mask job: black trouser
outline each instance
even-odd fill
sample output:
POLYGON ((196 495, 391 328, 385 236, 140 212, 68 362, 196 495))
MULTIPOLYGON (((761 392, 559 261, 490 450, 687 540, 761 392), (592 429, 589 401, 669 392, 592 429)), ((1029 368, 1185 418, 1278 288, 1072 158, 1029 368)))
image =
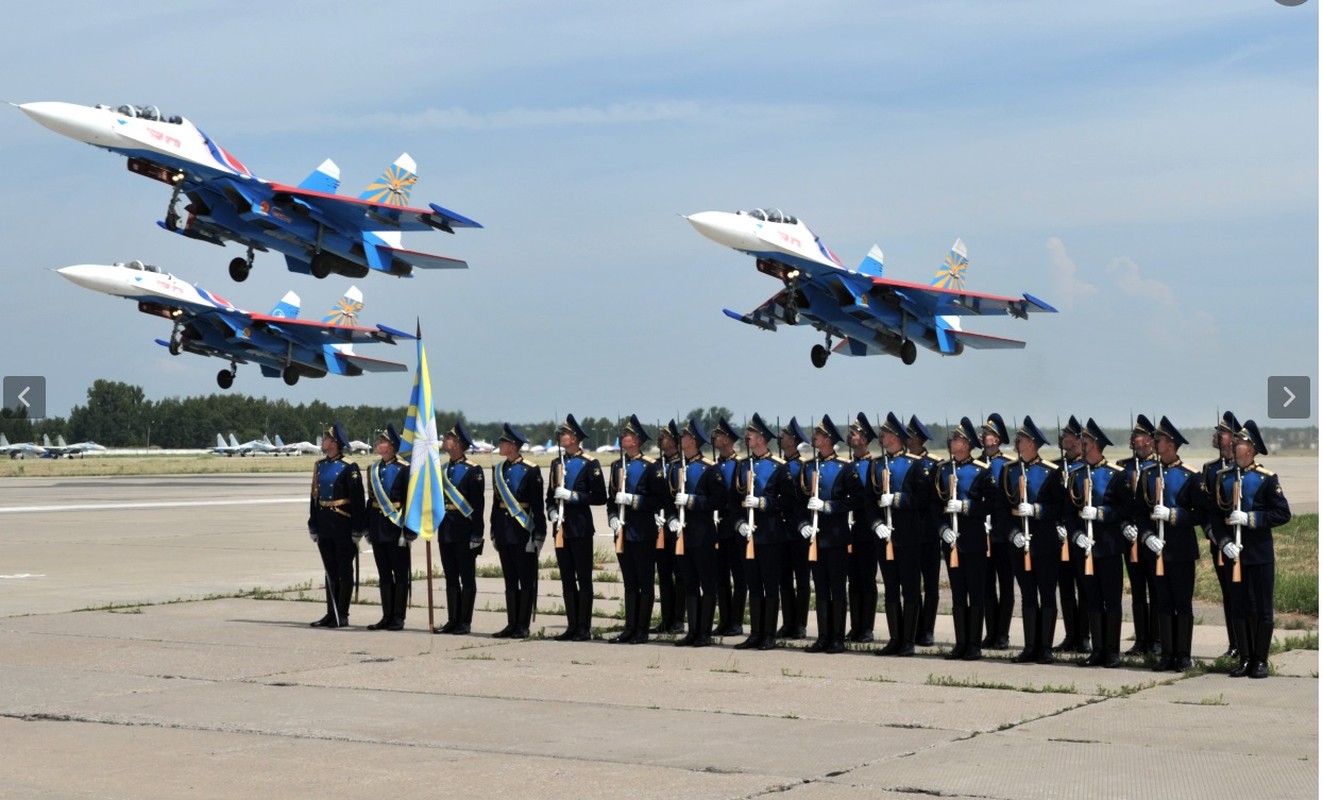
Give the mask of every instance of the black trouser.
POLYGON ((806 628, 812 590, 810 584, 811 571, 808 556, 810 544, 800 536, 794 535, 784 546, 780 586, 781 596, 781 604, 787 627, 796 628, 806 628))
MULTIPOLYGON (((1057 610, 1057 598, 1056 594, 1060 567, 1059 553, 1052 551, 1032 554, 1031 559, 1032 570, 1024 570, 1024 551, 1013 547, 1015 555, 1012 559, 1013 570, 1021 593, 1021 607, 1024 614, 1032 612, 1049 612, 1055 617, 1057 610)), ((1044 642, 1044 646, 1050 646, 1051 642, 1044 642)))
POLYGON ((327 613, 342 621, 348 619, 349 606, 354 584, 354 566, 358 551, 357 546, 348 531, 337 532, 319 532, 317 545, 325 571, 327 599, 327 613))
POLYGON ((719 619, 721 628, 742 626, 748 590, 746 578, 745 559, 746 541, 742 536, 738 536, 722 538, 715 552, 718 581, 717 594, 719 619))
POLYGON ((761 620, 761 629, 750 630, 752 635, 774 636, 777 628, 777 611, 779 604, 778 594, 782 575, 785 545, 778 543, 755 544, 755 559, 745 559, 744 566, 747 580, 749 609, 762 608, 761 615, 754 615, 761 620))
POLYGON ((820 544, 817 551, 817 561, 811 563, 816 599, 817 620, 819 628, 818 635, 819 640, 843 639, 845 632, 843 628, 845 612, 848 607, 847 588, 848 554, 844 543, 834 547, 824 547, 820 544))
POLYGON ((636 624, 641 625, 641 632, 646 632, 650 624, 655 598, 655 586, 653 580, 654 567, 658 551, 654 540, 636 541, 626 538, 623 544, 622 552, 617 555, 625 596, 633 598, 632 606, 635 610, 636 618, 624 620, 626 630, 633 630, 636 624))
POLYGON ((448 607, 448 617, 453 621, 471 623, 471 613, 476 595, 476 563, 477 549, 472 547, 470 541, 449 542, 439 541, 438 546, 449 602, 458 607, 452 609, 448 607), (464 609, 466 618, 462 619, 459 613, 460 607, 464 609))
POLYGON ((855 537, 848 558, 847 572, 851 614, 850 630, 861 633, 873 631, 879 592, 877 584, 878 564, 878 539, 871 529, 863 534, 855 537))
POLYGON ((878 565, 883 579, 885 604, 901 603, 902 608, 920 608, 922 599, 921 590, 920 558, 921 548, 918 542, 898 543, 892 542, 893 560, 886 560, 887 543, 879 542, 877 550, 878 565))
POLYGON ((712 597, 715 603, 718 580, 716 549, 711 541, 696 545, 692 545, 686 540, 684 554, 677 556, 675 560, 679 586, 685 597, 712 597))
POLYGON ((563 547, 555 549, 568 625, 572 628, 590 629, 593 597, 593 567, 594 541, 591 535, 571 537, 563 537, 563 547))
POLYGON ((1242 565, 1241 570, 1242 579, 1239 583, 1229 580, 1232 619, 1265 622, 1272 622, 1274 611, 1273 596, 1275 577, 1275 554, 1274 560, 1264 564, 1242 565))
POLYGON ((924 533, 919 540, 918 551, 918 573, 921 584, 923 612, 921 616, 920 632, 931 634, 940 601, 940 579, 943 556, 940 538, 934 533, 924 533))
POLYGON ((1158 613, 1171 615, 1192 616, 1192 599, 1195 581, 1195 561, 1172 562, 1164 559, 1164 574, 1160 576, 1154 575, 1154 590, 1152 600, 1158 613))
POLYGON ((1014 606, 1015 585, 1013 559, 1017 553, 1022 557, 1023 553, 1015 548, 1008 542, 992 541, 990 547, 991 555, 988 562, 984 593, 985 604, 988 611, 986 619, 989 632, 995 632, 1003 617, 1008 618, 1014 606))
POLYGON ((1083 618, 1083 591, 1080 585, 1073 554, 1076 548, 1071 548, 1072 557, 1070 562, 1061 562, 1059 554, 1055 557, 1058 562, 1058 581, 1061 617, 1068 637, 1072 636, 1079 642, 1089 638, 1090 633, 1083 618))
POLYGON ((408 602, 408 595, 411 584, 411 546, 407 540, 402 548, 397 540, 388 542, 372 542, 372 550, 379 577, 379 588, 381 592, 383 620, 397 617, 402 623, 408 602))
POLYGON ((679 585, 680 577, 676 562, 675 543, 672 536, 667 536, 663 548, 654 547, 658 592, 661 609, 661 623, 668 627, 683 622, 684 613, 683 588, 679 585))
POLYGON ((969 552, 959 551, 959 565, 953 568, 950 564, 948 553, 948 576, 951 588, 953 608, 983 609, 985 601, 985 584, 988 560, 985 548, 979 547, 969 552))
POLYGON ((528 606, 526 613, 521 613, 524 609, 524 604, 535 602, 538 576, 538 556, 536 552, 528 552, 527 545, 515 544, 499 544, 497 549, 503 573, 507 608, 507 617, 511 625, 520 625, 523 618, 532 618, 532 605, 528 606))
POLYGON ((1085 575, 1086 558, 1079 553, 1079 548, 1072 548, 1072 558, 1084 605, 1090 614, 1099 613, 1122 613, 1123 576, 1124 572, 1122 564, 1123 554, 1101 555, 1095 554, 1093 558, 1093 576, 1085 575))

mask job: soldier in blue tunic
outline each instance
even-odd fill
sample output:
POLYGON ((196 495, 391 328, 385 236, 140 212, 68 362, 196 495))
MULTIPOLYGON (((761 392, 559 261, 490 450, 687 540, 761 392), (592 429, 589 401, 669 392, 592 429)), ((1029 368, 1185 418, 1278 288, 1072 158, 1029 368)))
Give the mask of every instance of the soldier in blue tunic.
POLYGON ((850 625, 845 637, 851 642, 866 643, 873 641, 878 597, 877 575, 878 571, 877 537, 873 527, 879 518, 876 489, 870 480, 874 462, 869 449, 877 435, 866 415, 860 411, 851 423, 847 437, 847 444, 851 450, 852 464, 858 475, 863 493, 859 507, 851 514, 851 540, 847 562, 847 591, 850 625))
POLYGON ((447 622, 435 628, 433 633, 462 635, 470 633, 477 590, 476 581, 476 559, 483 551, 485 517, 485 474, 482 468, 468 460, 467 452, 473 445, 473 439, 460 420, 443 437, 442 446, 449 459, 444 467, 445 483, 445 514, 437 530, 438 547, 446 583, 447 622))
POLYGON ((411 584, 411 543, 419 534, 404 527, 405 513, 404 505, 409 481, 409 466, 396 459, 401 438, 391 423, 379 434, 375 449, 380 460, 369 468, 367 498, 368 537, 378 571, 382 616, 378 622, 367 626, 369 630, 381 629, 394 631, 403 630, 409 600, 411 584))
POLYGON ((567 619, 566 630, 553 638, 558 641, 588 641, 592 639, 594 526, 591 506, 606 505, 606 487, 600 463, 582 449, 582 442, 587 439, 587 434, 570 413, 556 432, 561 454, 552 467, 552 480, 546 498, 548 520, 555 528, 555 549, 567 619))
POLYGON ((611 465, 608 512, 609 526, 615 536, 624 592, 624 627, 610 642, 636 644, 647 643, 655 597, 653 575, 656 556, 656 527, 653 516, 657 509, 652 461, 641 454, 641 448, 649 438, 645 426, 632 414, 619 431, 621 458, 611 465))
MULTIPOLYGON (((1152 570, 1155 562, 1152 552, 1140 546, 1138 538, 1139 531, 1147 518, 1148 509, 1136 507, 1133 517, 1121 526, 1129 551, 1124 561, 1131 594, 1132 618, 1134 629, 1134 645, 1124 654, 1143 656, 1159 652, 1160 646, 1157 627, 1157 613, 1151 598, 1154 590, 1152 570)), ((1154 425, 1145 415, 1141 414, 1135 420, 1130 435, 1131 456, 1119 460, 1117 464, 1122 470, 1133 497, 1137 496, 1140 472, 1155 463, 1154 448, 1154 425)))
POLYGON ((939 504, 940 535, 947 552, 947 572, 951 588, 955 642, 946 659, 979 660, 982 656, 980 638, 983 622, 988 542, 984 522, 989 512, 995 488, 986 463, 974 459, 972 455, 978 436, 973 423, 964 416, 958 426, 951 430, 947 442, 950 459, 940 462, 933 471, 934 494, 939 504))
POLYGON ((913 656, 922 605, 919 560, 921 537, 928 519, 927 507, 930 503, 930 481, 917 456, 906 453, 904 439, 906 428, 897 415, 889 413, 879 429, 883 455, 874 460, 874 468, 869 478, 879 511, 878 519, 873 523, 873 532, 879 540, 877 558, 885 589, 884 605, 890 637, 888 643, 877 655, 913 656))
POLYGON ((751 629, 748 639, 735 645, 735 649, 772 650, 776 645, 779 590, 786 533, 780 519, 780 508, 786 497, 792 496, 793 490, 784 462, 771 453, 768 446, 775 436, 756 412, 748 424, 745 437, 749 455, 737 464, 733 476, 732 499, 738 501, 740 517, 736 527, 744 546, 740 547, 748 577, 751 629), (747 558, 750 540, 754 557, 747 558))
MULTIPOLYGON (((1067 555, 1063 556, 1058 576, 1058 586, 1060 601, 1060 613, 1065 633, 1063 639, 1054 649, 1063 652, 1091 653, 1092 648, 1089 628, 1088 611, 1083 602, 1083 594, 1078 585, 1078 576, 1068 554, 1070 545, 1066 543, 1067 555)), ((1070 473, 1082 465, 1081 437, 1082 427, 1075 416, 1071 415, 1065 427, 1059 430, 1058 445, 1061 451, 1057 475, 1062 487, 1062 499, 1068 495, 1070 473)), ((1066 524, 1070 519, 1058 514, 1057 531, 1060 542, 1067 542, 1069 530, 1066 524)), ((1061 512, 1073 520, 1074 510, 1061 512)))
POLYGON ((1272 529, 1290 521, 1291 512, 1276 475, 1258 463, 1255 456, 1268 454, 1268 449, 1254 420, 1246 420, 1234 437, 1233 464, 1217 473, 1215 487, 1216 514, 1213 518, 1215 538, 1232 569, 1230 586, 1233 630, 1242 662, 1228 673, 1233 677, 1267 678, 1269 674, 1268 657, 1274 630, 1274 604, 1275 557, 1272 529), (1234 580, 1238 564, 1240 581, 1234 580))
MULTIPOLYGON (((942 558, 941 542, 939 536, 940 515, 932 502, 928 502, 916 509, 919 527, 918 546, 918 566, 922 597, 920 617, 915 643, 921 646, 931 646, 935 643, 934 632, 940 599, 940 581, 942 558)), ((932 485, 932 473, 938 461, 928 452, 926 445, 933 437, 927 428, 917 416, 912 415, 906 428, 906 445, 908 453, 916 458, 915 468, 919 474, 919 478, 925 485, 924 491, 931 493, 932 485)))
POLYGON ((681 458, 671 465, 670 482, 676 489, 667 524, 669 531, 678 538, 676 560, 684 593, 689 632, 675 642, 676 646, 710 646, 716 605, 717 569, 715 554, 716 536, 715 512, 727 504, 727 489, 716 464, 702 455, 701 447, 708 442, 697 421, 690 417, 680 435, 681 458))
POLYGON ((311 488, 308 525, 310 537, 317 546, 324 566, 327 613, 311 626, 333 628, 347 626, 354 585, 354 562, 357 555, 357 543, 366 531, 363 483, 358 466, 342 458, 349 441, 341 423, 337 419, 324 433, 321 444, 324 457, 315 464, 311 488))
POLYGON ((722 636, 743 635, 743 622, 748 593, 748 588, 745 571, 744 540, 737 531, 737 524, 740 518, 740 500, 732 491, 737 459, 735 447, 740 438, 725 418, 720 418, 711 432, 712 443, 717 452, 716 463, 727 489, 728 506, 718 511, 718 541, 716 553, 718 583, 717 594, 718 619, 715 634, 722 636))
POLYGON ((649 495, 653 498, 654 519, 657 530, 656 556, 657 588, 660 617, 658 624, 651 629, 651 633, 682 634, 685 628, 684 592, 676 565, 676 535, 666 530, 667 523, 676 488, 670 478, 672 469, 680 459, 679 446, 680 434, 676 420, 670 420, 667 425, 659 427, 658 436, 659 457, 653 464, 649 472, 649 495))
POLYGON ((1219 457, 1205 463, 1201 469, 1201 487, 1208 520, 1203 527, 1221 593, 1228 647, 1222 656, 1239 662, 1240 656, 1232 626, 1232 616, 1230 603, 1232 562, 1226 560, 1214 538, 1211 520, 1216 513, 1215 489, 1217 473, 1233 464, 1233 436, 1242 428, 1235 414, 1228 410, 1222 414, 1213 432, 1212 445, 1219 451, 1219 457))
POLYGON ((808 560, 809 542, 793 534, 798 528, 799 507, 802 503, 791 498, 797 492, 798 480, 803 463, 798 445, 808 443, 805 434, 794 417, 779 432, 778 443, 791 487, 780 507, 778 520, 785 534, 780 593, 783 623, 776 633, 782 639, 804 639, 807 634, 806 629, 812 593, 810 564, 808 560))
POLYGON ((995 504, 1013 519, 1011 538, 1012 565, 1020 590, 1024 649, 1012 660, 1016 663, 1053 663, 1052 646, 1058 609, 1056 593, 1059 572, 1061 568, 1060 541, 1056 533, 1056 521, 1066 493, 1058 476, 1058 466, 1041 458, 1040 450, 1049 440, 1030 417, 1026 415, 1014 438, 1018 460, 1007 464, 1001 474, 995 504))
MULTIPOLYGON (((982 648, 1002 650, 1009 647, 1009 632, 1014 610, 1014 573, 1010 540, 1014 523, 1008 509, 994 503, 985 524, 989 539, 989 562, 985 584, 986 634, 981 643, 982 648)), ((1007 426, 999 413, 991 413, 984 422, 980 434, 983 452, 981 460, 988 465, 994 484, 998 484, 1005 466, 1014 460, 1001 452, 1001 446, 1009 441, 1007 426)))
POLYGON ((825 415, 812 434, 814 459, 803 464, 798 483, 798 493, 804 500, 798 523, 801 536, 812 543, 810 552, 816 596, 817 638, 806 650, 810 652, 840 653, 845 651, 845 624, 848 599, 846 593, 849 545, 851 540, 848 515, 863 503, 864 491, 857 472, 850 464, 837 458, 834 446, 843 439, 829 416, 825 415))
POLYGON ((493 466, 493 504, 490 514, 491 537, 500 558, 505 586, 507 625, 492 636, 496 638, 528 638, 537 597, 538 555, 547 533, 544 505, 544 483, 540 467, 523 459, 520 452, 528 439, 507 422, 498 443, 498 452, 505 460, 493 466))

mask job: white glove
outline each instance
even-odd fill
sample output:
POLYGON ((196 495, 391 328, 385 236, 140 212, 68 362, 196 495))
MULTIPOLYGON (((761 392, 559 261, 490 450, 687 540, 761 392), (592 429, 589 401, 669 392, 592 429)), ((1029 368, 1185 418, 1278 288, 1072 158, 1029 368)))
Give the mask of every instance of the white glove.
POLYGON ((764 506, 765 498, 746 495, 743 499, 741 504, 743 508, 761 510, 764 506))
POLYGON ((1150 519, 1157 521, 1161 521, 1166 522, 1171 520, 1172 512, 1170 508, 1161 505, 1157 505, 1153 509, 1150 515, 1150 519))
POLYGON ((1122 533, 1128 542, 1134 542, 1138 535, 1138 529, 1132 524, 1125 524, 1122 529, 1122 533))
POLYGON ((560 501, 570 500, 572 497, 572 493, 568 488, 562 487, 557 487, 554 491, 553 496, 555 500, 560 501))
POLYGON ((1067 538, 1067 532, 1066 528, 1062 525, 1057 525, 1056 530, 1058 537, 1060 541, 1065 542, 1067 538))
POLYGON ((944 509, 945 513, 963 513, 964 509, 964 502, 958 499, 951 499, 946 502, 944 509))
POLYGON ((314 531, 310 530, 309 535, 311 540, 314 544, 318 542, 318 534, 314 531))
POLYGON ((554 525, 559 521, 560 517, 558 510, 553 508, 547 512, 547 518, 548 522, 554 525))
POLYGON ((1086 551, 1091 550, 1091 546, 1089 538, 1085 533, 1078 533, 1075 538, 1075 545, 1086 551))
POLYGON ((677 533, 680 531, 680 526, 678 518, 672 518, 667 521, 667 528, 670 532, 677 533))
POLYGON ((985 533, 990 534, 992 529, 992 525, 990 517, 985 519, 984 524, 985 533))
POLYGON ((884 541, 889 541, 893 532, 892 528, 881 522, 874 523, 873 530, 878 537, 878 538, 884 541))
POLYGON ((1249 516, 1247 512, 1240 510, 1234 510, 1227 516, 1227 524, 1232 526, 1241 525, 1241 526, 1248 525, 1249 520, 1249 516))
POLYGON ((883 493, 879 499, 879 507, 884 508, 889 508, 894 505, 896 497, 896 493, 883 493))
POLYGON ((947 545, 954 545, 959 535, 949 526, 943 526, 941 530, 941 538, 947 545))
POLYGON ((1096 506, 1086 505, 1079 510, 1078 514, 1079 518, 1088 521, 1095 521, 1098 517, 1098 510, 1096 506))
POLYGON ((816 531, 812 525, 806 523, 806 524, 801 525, 799 530, 802 537, 806 540, 812 539, 816 531))
POLYGON ((659 529, 666 524, 666 517, 664 513, 659 511, 654 514, 654 523, 659 529))
POLYGON ((817 511, 821 511, 825 506, 825 502, 819 497, 810 497, 807 502, 807 508, 810 512, 817 511))
POLYGON ((608 525, 611 531, 617 532, 621 529, 622 525, 621 519, 617 516, 614 515, 609 517, 608 525))
POLYGON ((352 536, 355 546, 357 546, 366 533, 366 531, 353 531, 352 536))
POLYGON ((1165 545, 1165 541, 1155 536, 1151 536, 1144 541, 1144 543, 1150 550, 1156 554, 1161 554, 1162 551, 1165 545))
POLYGON ((1233 560, 1237 560, 1242 550, 1242 546, 1237 544, 1233 540, 1224 545, 1222 549, 1227 558, 1233 560))
POLYGON ((737 524, 737 531, 744 539, 749 539, 752 533, 747 521, 743 520, 737 524))
POLYGON ((674 504, 676 508, 684 507, 688 507, 691 496, 687 493, 681 492, 675 495, 674 504))
POLYGON ((634 503, 637 498, 635 494, 622 491, 615 494, 615 503, 618 505, 623 505, 633 507, 634 503))
POLYGON ((1016 516, 1034 518, 1034 504, 1026 502, 1018 503, 1016 516))
POLYGON ((1011 542, 1016 549, 1026 549, 1028 542, 1023 532, 1016 532, 1012 537, 1011 542))

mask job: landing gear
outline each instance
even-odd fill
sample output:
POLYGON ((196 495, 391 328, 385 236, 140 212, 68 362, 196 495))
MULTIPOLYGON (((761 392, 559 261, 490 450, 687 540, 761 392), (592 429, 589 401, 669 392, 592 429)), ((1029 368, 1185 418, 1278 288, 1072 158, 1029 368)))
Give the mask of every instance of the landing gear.
POLYGON ((905 365, 909 365, 913 364, 917 357, 917 349, 913 340, 907 339, 902 344, 900 350, 900 358, 905 365))
POLYGON ((232 280, 239 282, 243 282, 248 276, 253 265, 254 254, 252 248, 248 248, 246 258, 234 258, 229 265, 229 273, 232 280))
POLYGON ((237 365, 231 365, 231 368, 227 370, 223 369, 218 372, 216 378, 219 387, 223 389, 228 389, 232 387, 237 370, 237 365))
POLYGON ((331 266, 331 259, 326 253, 317 252, 313 257, 310 263, 310 271, 313 276, 318 279, 324 279, 330 275, 332 271, 331 266))
POLYGON ((176 182, 167 209, 164 222, 167 229, 173 232, 177 232, 180 228, 179 223, 180 218, 178 213, 175 209, 176 204, 180 196, 182 187, 176 182))
POLYGON ((291 365, 286 367, 285 367, 282 373, 282 378, 287 385, 292 386, 296 384, 300 378, 300 374, 297 368, 291 365))
POLYGON ((813 366, 820 369, 824 367, 828 359, 830 352, 827 348, 822 345, 814 345, 810 355, 813 366))

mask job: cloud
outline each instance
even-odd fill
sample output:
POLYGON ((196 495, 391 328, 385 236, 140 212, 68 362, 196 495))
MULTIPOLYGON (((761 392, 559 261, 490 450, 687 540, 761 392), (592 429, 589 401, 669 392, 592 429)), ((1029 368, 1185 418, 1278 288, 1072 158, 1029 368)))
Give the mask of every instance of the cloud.
POLYGON ((1066 251, 1065 245, 1060 238, 1054 236, 1048 239, 1046 245, 1049 255, 1048 264, 1054 292, 1053 299, 1064 308, 1072 308, 1098 293, 1098 287, 1080 279, 1078 266, 1066 251))

